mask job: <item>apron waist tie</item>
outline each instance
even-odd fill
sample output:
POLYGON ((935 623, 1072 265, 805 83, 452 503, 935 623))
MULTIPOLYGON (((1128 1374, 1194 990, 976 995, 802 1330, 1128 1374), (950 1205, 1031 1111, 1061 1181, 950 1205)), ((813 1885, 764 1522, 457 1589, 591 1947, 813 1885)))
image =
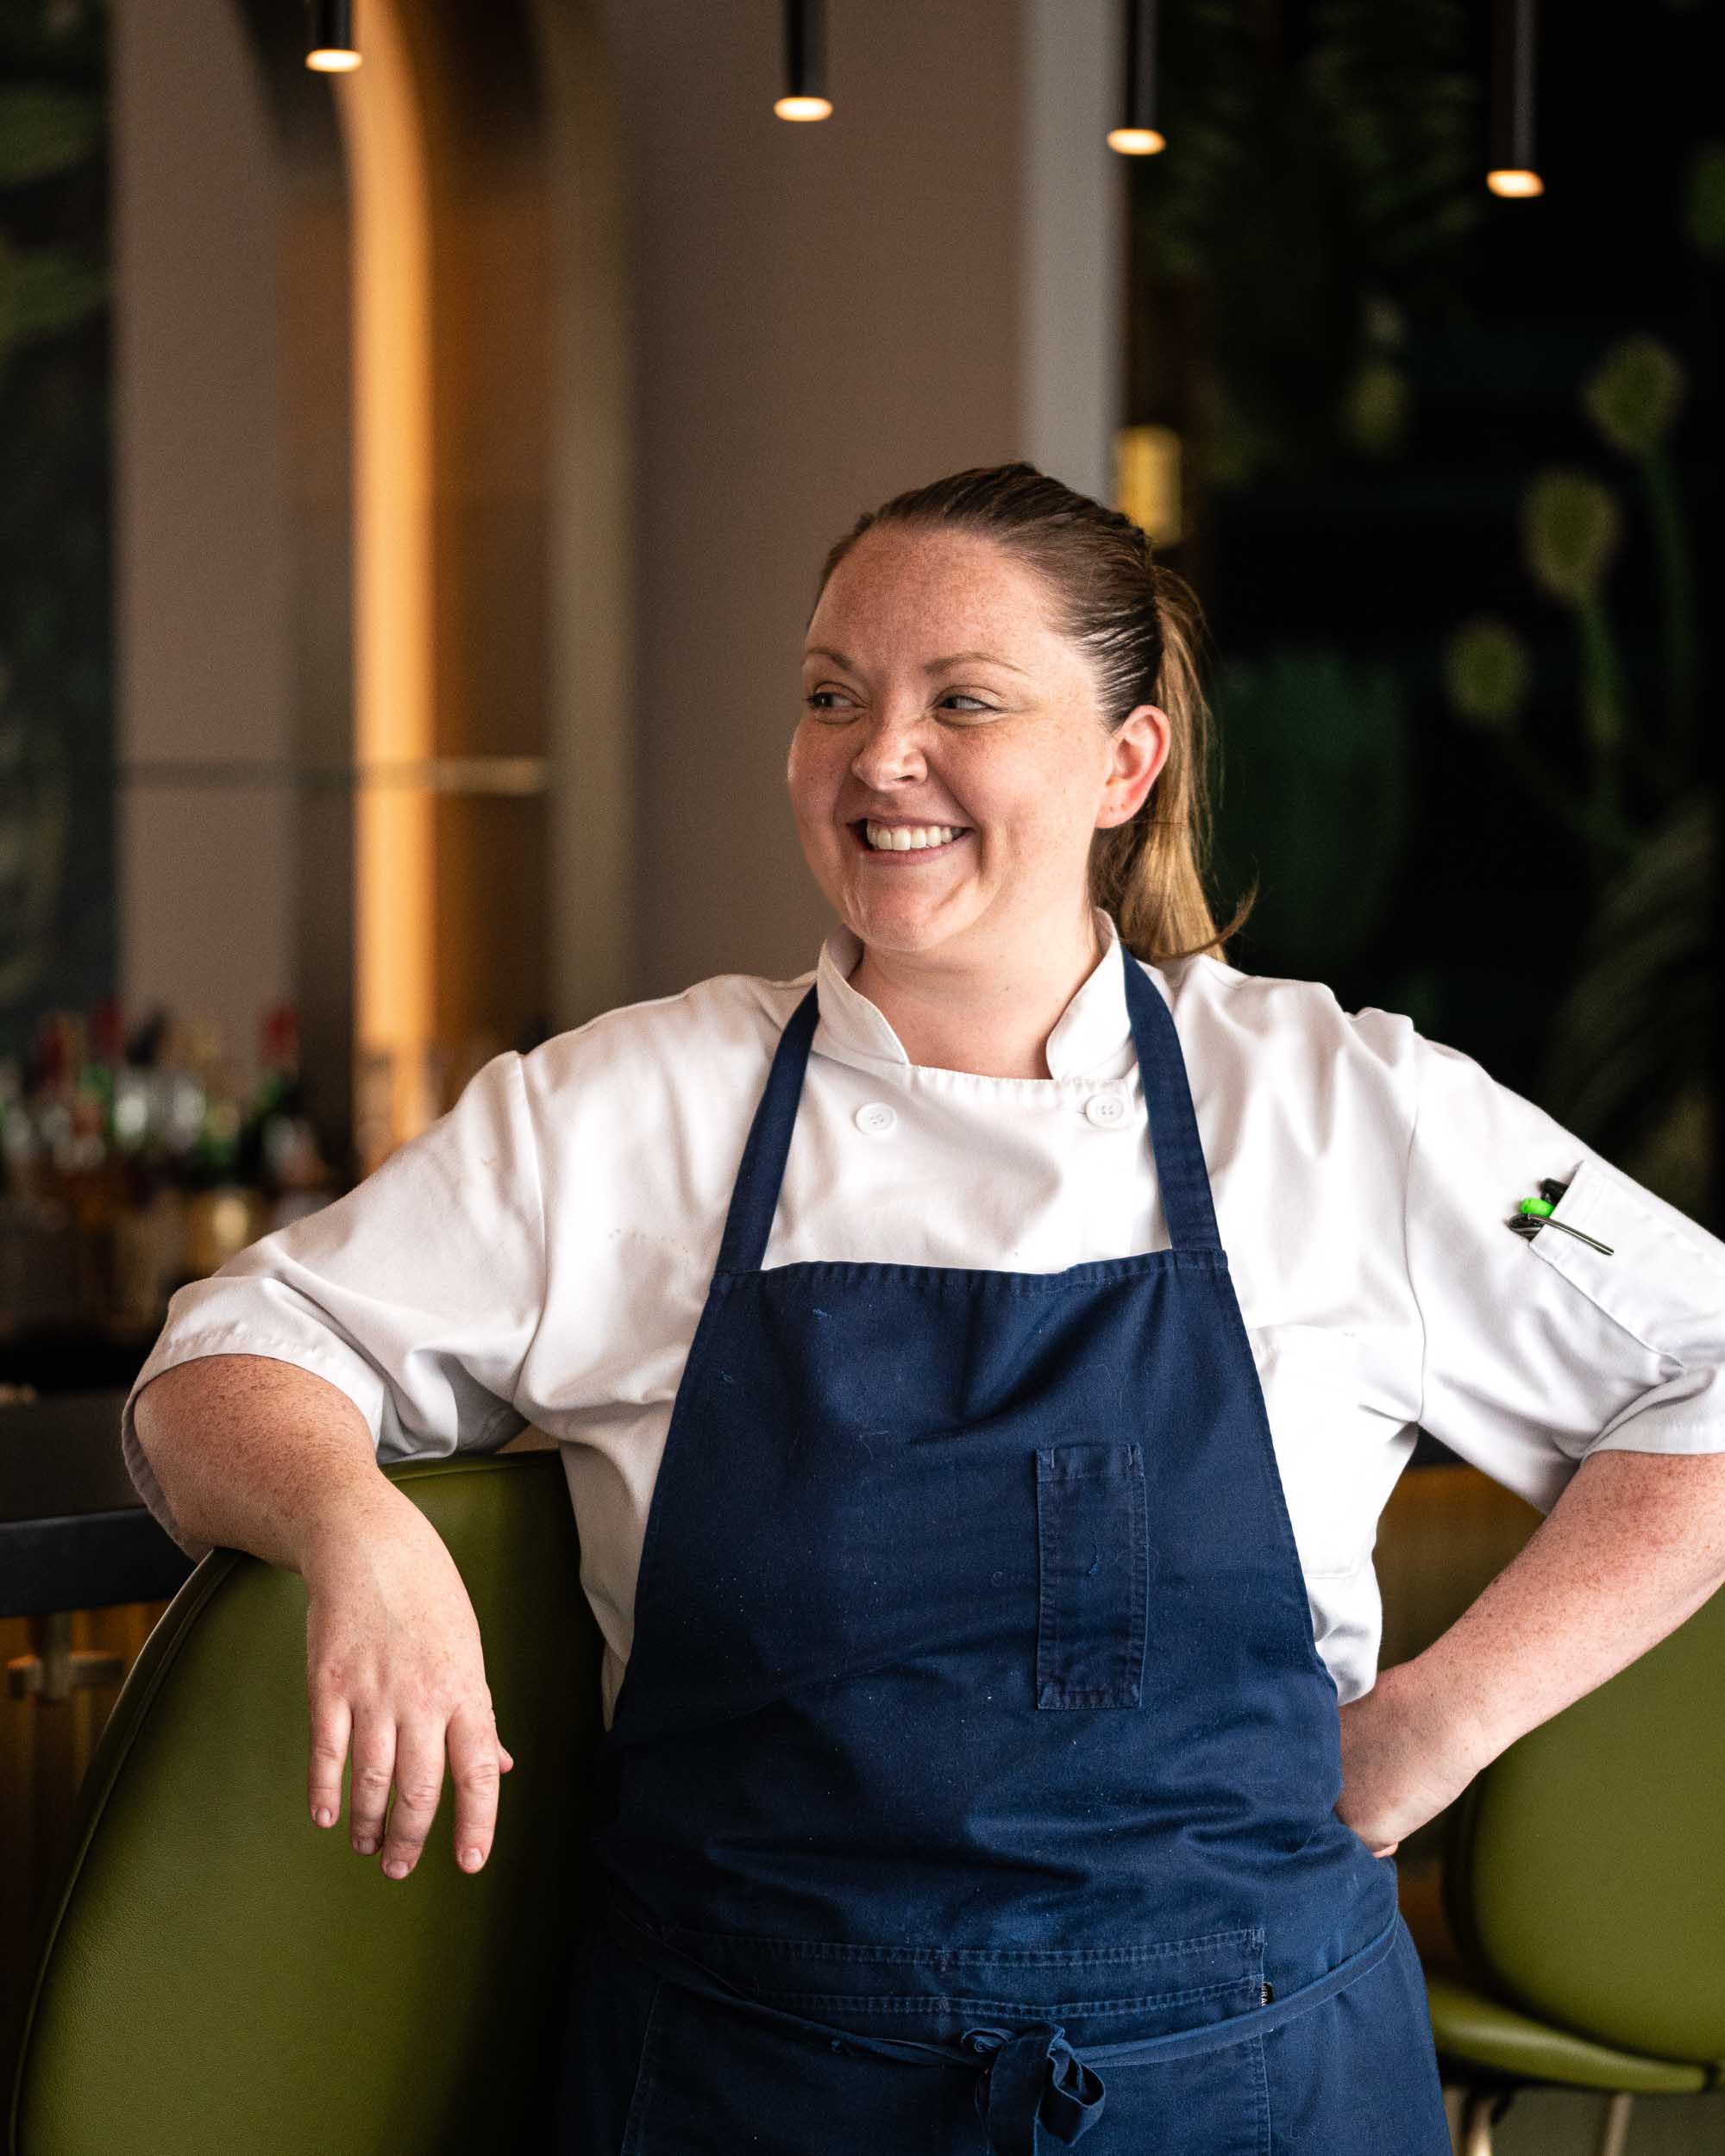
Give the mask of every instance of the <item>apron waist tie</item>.
POLYGON ((981 2025, 964 2031, 955 2046, 869 2035, 842 2029, 764 2003, 611 1903, 605 1927, 617 1945, 676 1984, 820 2040, 833 2052, 859 2051, 920 2063, 973 2065, 982 2058, 975 2101, 987 2128, 990 2156, 1050 2156, 1051 2142, 1070 2147, 1101 2116, 1107 2092, 1094 2062, 1129 2066, 1226 2047, 1263 2034, 1333 1996, 1379 1965, 1392 1949, 1401 1920, 1399 1911, 1371 1941, 1314 1981, 1269 2003, 1216 2022, 1144 2039, 1085 2046, 1082 2054, 1067 2040, 1063 2026, 1046 2022, 1017 2032, 981 2025))

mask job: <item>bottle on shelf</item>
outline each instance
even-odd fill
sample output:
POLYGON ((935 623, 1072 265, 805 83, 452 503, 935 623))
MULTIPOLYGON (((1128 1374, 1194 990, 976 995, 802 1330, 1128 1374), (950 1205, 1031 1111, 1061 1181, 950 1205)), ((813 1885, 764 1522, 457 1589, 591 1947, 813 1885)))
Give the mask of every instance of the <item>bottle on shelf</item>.
POLYGON ((270 1233, 330 1201, 334 1175, 322 1156, 315 1128, 305 1112, 297 1008, 285 1001, 267 1010, 261 1023, 260 1075, 252 1104, 241 1129, 241 1172, 245 1181, 262 1191, 266 1201, 263 1233, 270 1233))
POLYGON ((67 1194, 72 1154, 72 1056, 76 1044, 70 1013, 55 1012, 40 1020, 13 1084, 3 1138, 6 1189, 0 1220, 5 1247, 0 1268, 7 1293, 0 1300, 0 1322, 9 1333, 64 1322, 77 1306, 79 1285, 78 1226, 67 1194))
POLYGON ((213 1018, 154 1009, 128 1036, 112 998, 88 1013, 53 1010, 41 1018, 26 1054, 0 1060, 0 1339, 84 1334, 122 1341, 147 1340, 160 1326, 173 1290, 216 1270, 249 1242, 330 1201, 337 1183, 305 1108, 296 1009, 283 1002, 264 1012, 258 1081, 243 1096, 213 1018))
POLYGON ((169 1295, 182 1274, 185 1233, 185 1195, 177 1178, 173 1110, 179 1079, 163 1062, 171 1029, 168 1012, 159 1006, 141 1023, 126 1042, 115 1083, 114 1139, 127 1175, 128 1206, 116 1225, 114 1327, 135 1337, 159 1329, 169 1295))
POLYGON ((242 1181, 239 1165, 243 1112, 225 1056, 222 1028, 214 1018, 196 1016, 186 1023, 182 1052, 196 1081, 202 1112, 180 1161, 183 1184, 187 1193, 182 1285, 213 1274, 262 1232, 265 1211, 263 1194, 242 1181))

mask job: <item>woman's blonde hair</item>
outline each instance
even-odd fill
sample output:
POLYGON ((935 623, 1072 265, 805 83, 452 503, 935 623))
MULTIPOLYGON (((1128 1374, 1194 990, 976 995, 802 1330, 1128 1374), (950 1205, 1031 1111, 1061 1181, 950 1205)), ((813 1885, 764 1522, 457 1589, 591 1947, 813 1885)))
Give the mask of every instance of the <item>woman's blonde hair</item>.
POLYGON ((1171 740, 1165 763, 1139 809, 1126 823, 1096 832, 1090 854, 1091 899, 1113 917, 1123 943, 1136 956, 1157 964, 1201 952, 1226 961, 1224 946, 1243 925, 1257 898, 1257 881, 1225 926, 1218 927, 1205 890, 1213 832, 1209 779, 1214 728, 1198 671, 1202 609, 1187 580, 1154 560, 1148 536, 1132 519, 1023 462, 963 470, 904 492, 865 514, 832 546, 819 573, 815 606, 835 569, 865 531, 875 526, 957 529, 988 538, 1039 574, 1051 595, 1055 625, 1084 652, 1091 666, 1102 724, 1112 733, 1136 705, 1152 702, 1169 717, 1171 740))

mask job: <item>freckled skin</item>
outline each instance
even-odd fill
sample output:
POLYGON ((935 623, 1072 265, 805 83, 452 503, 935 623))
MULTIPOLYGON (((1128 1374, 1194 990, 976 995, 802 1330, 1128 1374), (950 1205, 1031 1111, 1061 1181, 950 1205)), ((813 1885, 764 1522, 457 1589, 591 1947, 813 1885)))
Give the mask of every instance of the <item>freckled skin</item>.
POLYGON ((1130 819, 1166 761, 1170 721, 1155 705, 1138 705, 1112 736, 1102 725, 1088 655, 1051 625, 1045 586, 993 542, 971 534, 875 530, 865 534, 829 580, 805 642, 844 652, 851 666, 811 651, 802 668, 806 702, 790 746, 786 777, 800 840, 815 880, 865 949, 851 983, 884 1012, 913 1062, 1010 1076, 1048 1076, 1043 1043, 1099 957, 1089 909, 1087 864, 1095 831, 1130 819), (859 849, 850 822, 866 814, 973 828, 941 857, 900 868, 881 867, 859 849), (968 649, 993 655, 927 674, 927 662, 968 649))

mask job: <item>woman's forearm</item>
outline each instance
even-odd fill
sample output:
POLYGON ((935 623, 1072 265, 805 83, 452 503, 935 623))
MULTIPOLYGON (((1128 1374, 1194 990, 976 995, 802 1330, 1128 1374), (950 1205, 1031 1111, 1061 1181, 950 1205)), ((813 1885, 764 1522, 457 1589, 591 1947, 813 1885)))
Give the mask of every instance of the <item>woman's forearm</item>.
POLYGON ((1725 1583, 1725 1454, 1673 1455, 1610 1451, 1590 1455, 1521 1551, 1445 1632, 1419 1655, 1381 1670, 1372 1689, 1340 1708, 1344 1789, 1338 1811, 1381 1854, 1452 1802, 1482 1769, 1522 1735, 1614 1676, 1677 1627, 1725 1583))
POLYGON ((1611 1677, 1677 1627, 1725 1583, 1725 1453, 1684 1455, 1609 1451, 1590 1455, 1521 1551, 1437 1640, 1393 1673, 1395 1683, 1416 1690, 1446 1721, 1474 1772, 1527 1732, 1611 1677))
POLYGON ((356 1404, 335 1384, 297 1365, 259 1355, 216 1355, 179 1364, 154 1378, 139 1395, 133 1411, 137 1438, 181 1533, 187 1540, 246 1551, 303 1574, 325 1541, 417 1514, 379 1469, 370 1428, 356 1404))

